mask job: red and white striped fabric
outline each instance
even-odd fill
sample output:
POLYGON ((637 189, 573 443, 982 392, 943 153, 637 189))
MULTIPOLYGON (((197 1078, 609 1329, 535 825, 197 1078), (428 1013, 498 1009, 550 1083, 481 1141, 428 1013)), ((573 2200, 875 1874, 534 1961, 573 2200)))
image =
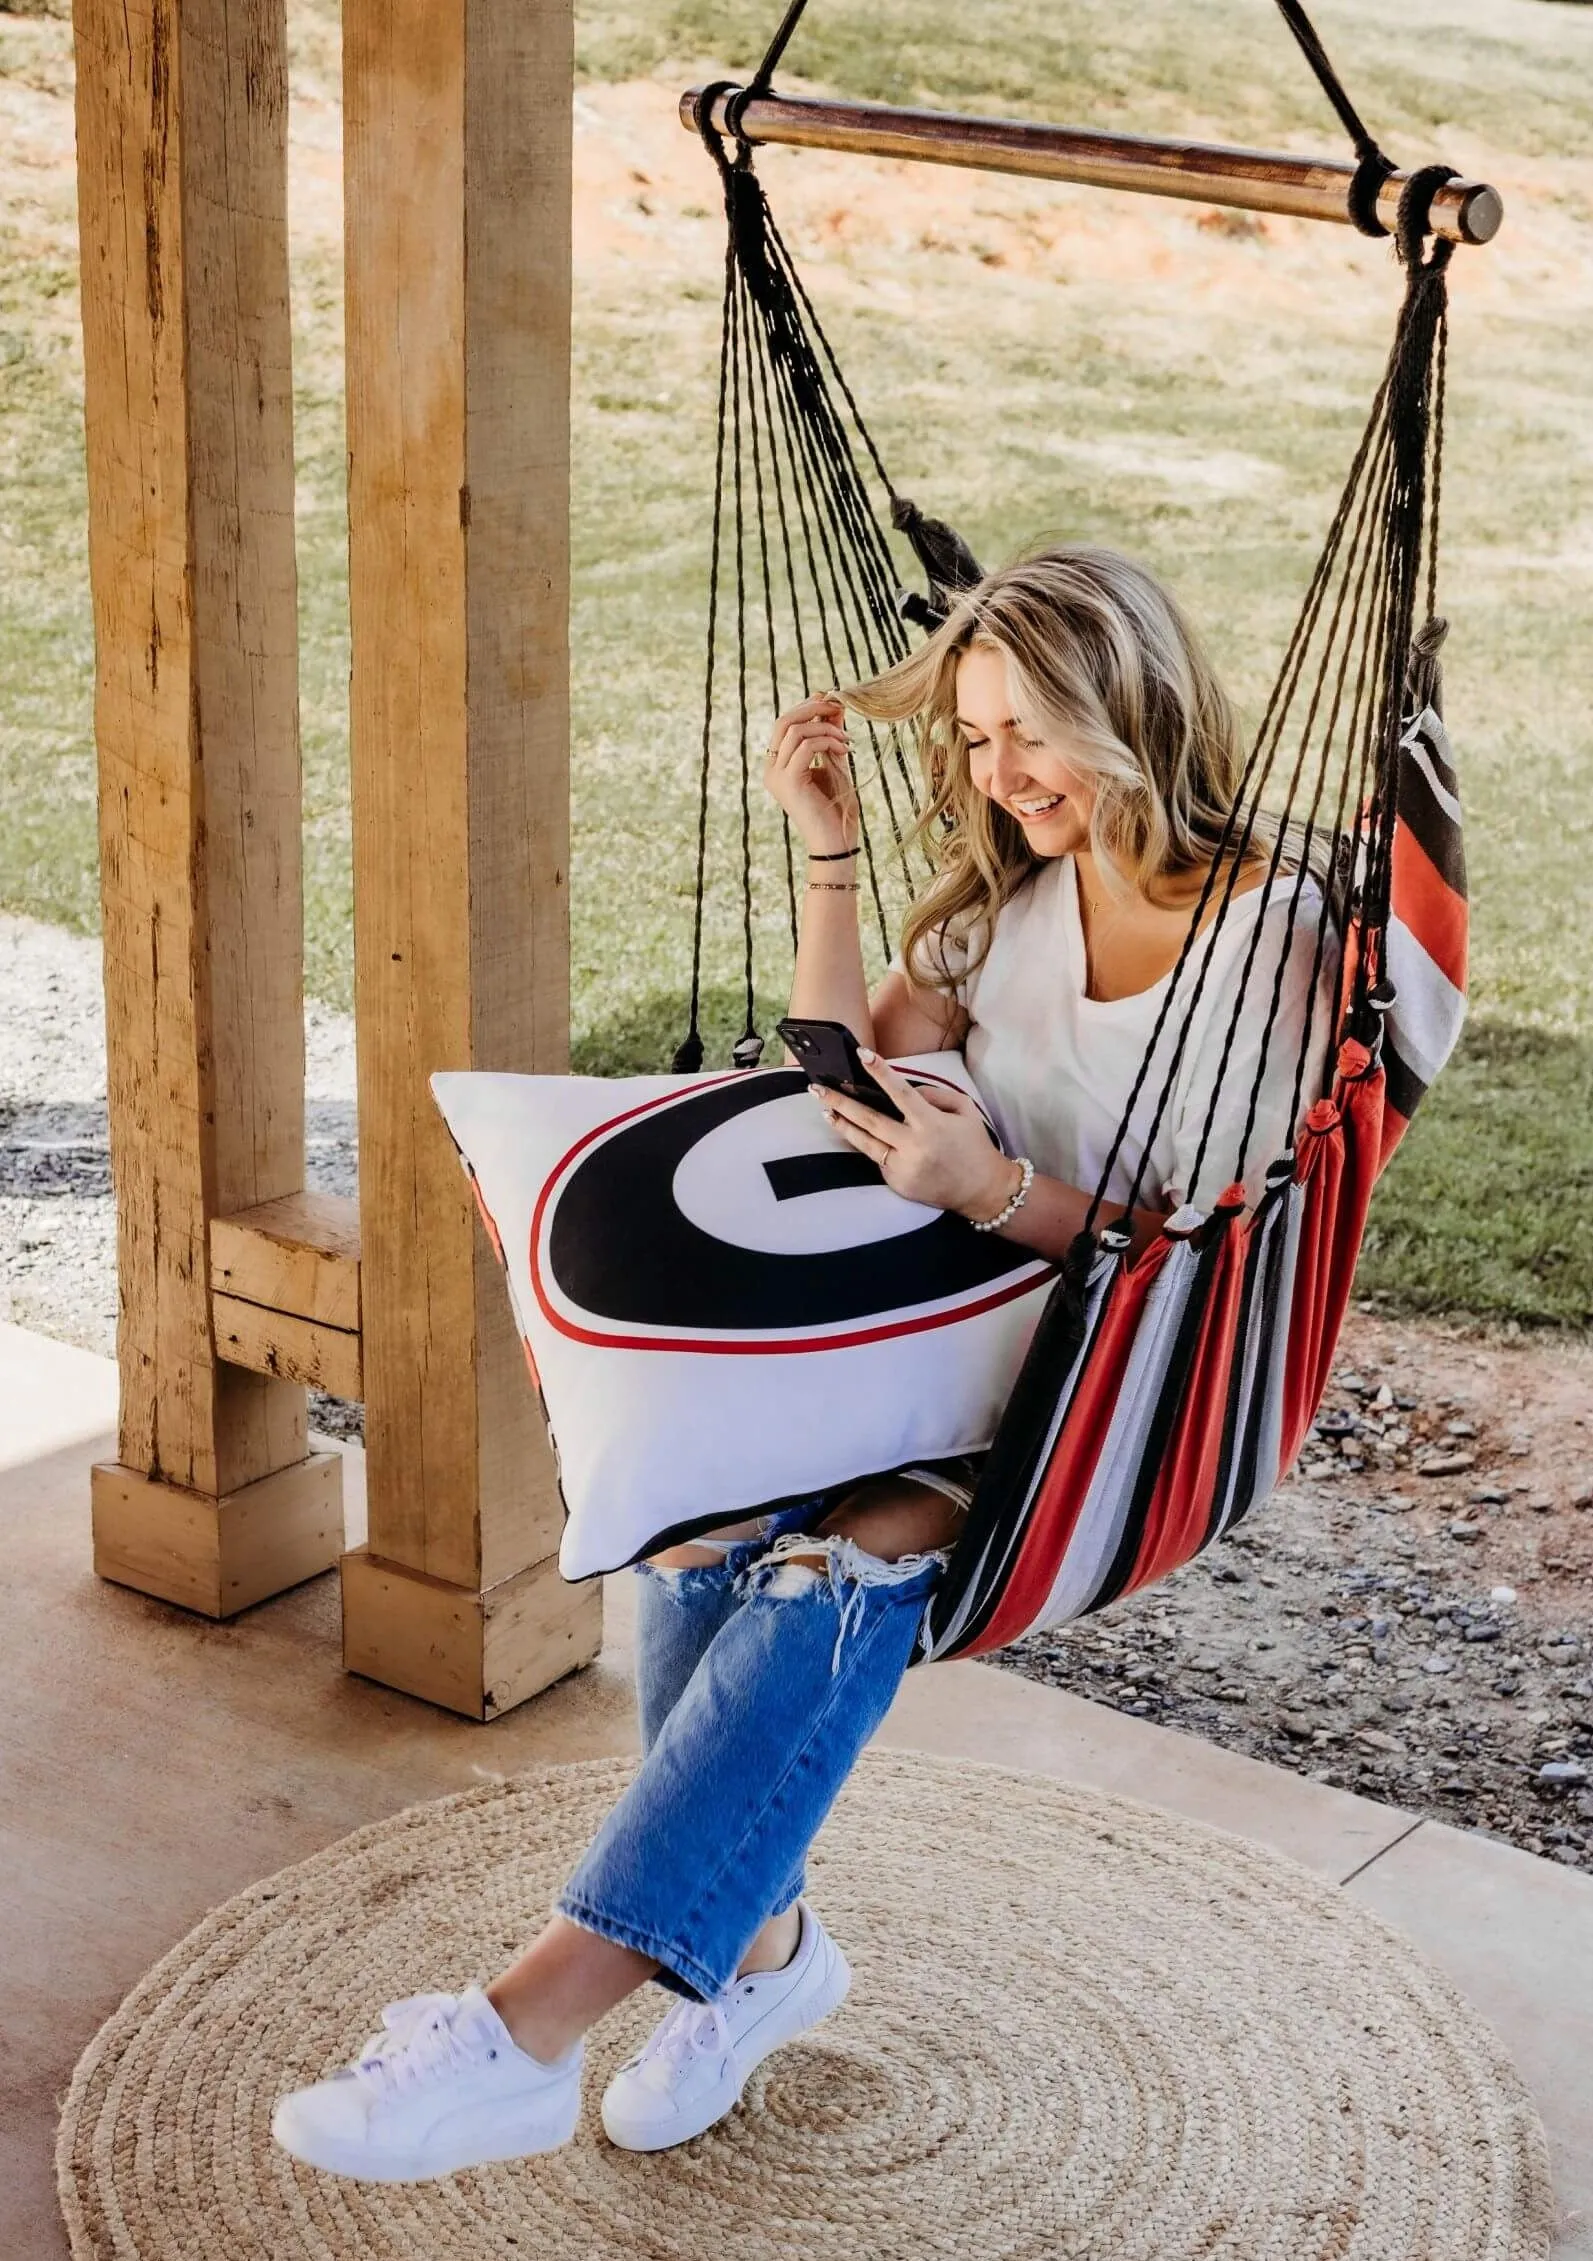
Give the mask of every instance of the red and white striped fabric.
POLYGON ((929 1654, 979 1655, 1100 1608, 1190 1560, 1275 1488, 1297 1456, 1319 1408, 1338 1341, 1375 1183, 1426 1090, 1456 1043, 1464 1013, 1467 917, 1458 792, 1442 722, 1429 706, 1402 733, 1391 854, 1391 894, 1377 1050, 1347 1037, 1338 1048, 1334 1092, 1308 1110, 1294 1153, 1273 1164, 1262 1200, 1247 1217, 1240 1188, 1230 1188, 1209 1216, 1181 1211, 1134 1263, 1109 1233, 1084 1282, 1073 1282, 1072 1351, 1058 1389, 1039 1382, 1067 1325, 1041 1326, 983 1483, 970 1510, 970 1526, 932 1607, 929 1654))
POLYGON ((1469 911, 1458 783, 1443 722, 1430 705, 1408 727, 1402 739, 1392 850, 1391 907, 1385 942, 1385 972, 1395 992, 1382 1047, 1388 1086, 1384 1161, 1393 1150, 1425 1093, 1457 1042, 1465 1015, 1468 968, 1469 911))

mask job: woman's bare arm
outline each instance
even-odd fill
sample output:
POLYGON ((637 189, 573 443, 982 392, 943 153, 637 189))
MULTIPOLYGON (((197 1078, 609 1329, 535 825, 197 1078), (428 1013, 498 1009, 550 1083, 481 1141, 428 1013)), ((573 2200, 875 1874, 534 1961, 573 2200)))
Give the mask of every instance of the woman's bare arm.
MULTIPOLYGON (((1028 1196, 1009 1224, 995 1229, 1000 1236, 1060 1264, 1085 1222, 1093 1196, 1060 1180, 1036 1173, 1028 1196)), ((1141 1207, 1131 1213, 1132 1255, 1138 1255, 1165 1223, 1165 1212, 1141 1207)), ((1096 1221, 1097 1231, 1104 1226, 1125 1221, 1129 1214, 1118 1204, 1103 1202, 1096 1221)))
POLYGON ((863 1039, 889 1059, 954 1048, 964 1041, 969 1018, 953 997, 943 991, 911 982, 904 972, 890 970, 878 984, 871 999, 872 1039, 863 1039))
MULTIPOLYGON (((804 893, 789 1010, 790 1017, 831 1020, 847 1025, 862 1046, 874 1045, 876 1037, 861 950, 856 894, 842 891, 839 885, 811 887, 804 893)), ((822 881, 826 874, 839 873, 845 881, 855 868, 851 861, 814 866, 814 877, 822 881)))
POLYGON ((863 1046, 873 1043, 873 1025, 859 933, 858 813, 844 726, 844 709, 832 692, 809 697, 776 719, 766 765, 765 787, 785 812, 803 858, 797 872, 800 895, 799 934, 789 1012, 792 1018, 822 1019, 844 1023, 863 1046))

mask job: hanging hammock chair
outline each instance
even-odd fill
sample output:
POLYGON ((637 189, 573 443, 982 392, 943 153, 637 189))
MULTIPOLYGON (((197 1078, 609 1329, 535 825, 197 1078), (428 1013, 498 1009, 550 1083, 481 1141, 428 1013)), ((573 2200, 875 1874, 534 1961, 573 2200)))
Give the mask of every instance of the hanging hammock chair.
MULTIPOLYGON (((977 1655, 1104 1606, 1193 1558, 1272 1490, 1300 1452, 1328 1380, 1374 1185, 1460 1030, 1466 978, 1467 906, 1457 787, 1440 714, 1436 589, 1450 242, 1427 243, 1430 200, 1453 171, 1434 165, 1409 177, 1395 233, 1405 284, 1387 364, 1084 1227, 1057 1274, 929 1619, 929 1654, 977 1655), (1195 943, 1222 928, 1266 811, 1264 896, 1287 900, 1287 938, 1275 970, 1257 970, 1258 917, 1230 1009, 1194 1184, 1200 1183, 1240 1025, 1263 1024, 1244 1125, 1232 1152, 1210 1156, 1231 1182, 1209 1212, 1179 1211, 1136 1258, 1125 1229, 1099 1223, 1107 1186, 1126 1157, 1135 1207, 1199 1009, 1212 954, 1195 943), (1336 1029, 1321 1088, 1307 1091, 1311 1012, 1295 1058, 1295 1145, 1267 1160, 1263 1196, 1248 1209, 1244 1191, 1258 1102, 1297 920, 1314 922, 1314 970, 1339 962, 1336 1029), (1306 890, 1312 844, 1329 880, 1306 890)), ((697 1069, 715 712, 733 658, 746 1020, 734 1061, 757 1065, 749 712, 753 672, 766 672, 770 712, 815 688, 875 673, 906 652, 910 626, 933 627, 981 573, 965 543, 895 489, 768 204, 738 119, 768 83, 803 6, 795 0, 756 78, 731 101, 729 137, 711 124, 717 86, 698 98, 697 119, 721 177, 727 220, 689 1028, 674 1065, 697 1069), (925 593, 902 590, 886 524, 906 537, 928 580, 925 593)), ((898 732, 872 727, 860 789, 865 887, 888 949, 887 892, 914 887, 909 840, 919 807, 914 764, 898 732)), ((1394 171, 1356 115, 1296 0, 1278 3, 1357 147, 1350 211, 1365 234, 1383 234, 1376 193, 1394 171)), ((784 867, 794 943, 797 895, 787 829, 784 867)))

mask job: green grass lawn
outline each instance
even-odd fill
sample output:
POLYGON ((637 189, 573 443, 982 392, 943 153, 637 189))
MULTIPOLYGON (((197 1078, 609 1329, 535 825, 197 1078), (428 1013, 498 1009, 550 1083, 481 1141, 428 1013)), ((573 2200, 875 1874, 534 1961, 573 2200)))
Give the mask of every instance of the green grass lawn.
MULTIPOLYGON (((1506 187, 1511 217, 1497 247, 1456 257, 1452 457, 1445 490, 1450 717, 1465 777, 1476 925, 1474 1016, 1466 1042, 1381 1188, 1362 1280, 1397 1305, 1582 1326, 1593 1321, 1593 458, 1585 373, 1593 283, 1593 11, 1524 0, 1430 0, 1398 13, 1359 2, 1324 6, 1322 28, 1353 90, 1395 154, 1488 165, 1506 187)), ((1147 557, 1187 598, 1248 710, 1257 712, 1386 348, 1397 284, 1382 253, 1332 229, 1223 236, 1189 209, 946 174, 925 185, 923 212, 881 168, 770 151, 761 169, 899 485, 953 518, 990 559, 1049 532, 1105 538, 1147 557)), ((574 977, 578 1065, 609 1070, 662 1064, 678 1032, 687 940, 719 263, 713 175, 677 131, 661 158, 617 154, 594 196, 638 249, 577 262, 574 977)), ((0 903, 89 930, 96 915, 80 392, 69 243, 25 218, 0 231, 0 903)), ((1337 128, 1265 0, 1215 0, 1195 25, 1186 7, 988 0, 976 11, 884 0, 815 0, 789 62, 809 83, 886 97, 1336 150, 1337 128)), ((323 231, 302 227, 295 266, 308 966, 316 994, 346 1005, 351 977, 346 748, 347 642, 337 264, 323 231)), ((749 64, 776 8, 615 2, 581 13, 582 110, 612 124, 616 82, 655 73, 660 118, 679 79, 749 64)), ((65 25, 0 17, 0 91, 57 86, 70 51, 65 25)), ((709 921, 710 1029, 721 1045, 733 1030, 739 913, 726 886, 709 921)), ((295 0, 295 88, 336 96, 335 9, 295 0)), ((788 962, 780 889, 766 885, 759 925, 764 1003, 772 1016, 788 962)), ((734 811, 724 803, 714 826, 727 882, 734 811)), ((773 879, 777 837, 763 825, 758 866, 773 879)))

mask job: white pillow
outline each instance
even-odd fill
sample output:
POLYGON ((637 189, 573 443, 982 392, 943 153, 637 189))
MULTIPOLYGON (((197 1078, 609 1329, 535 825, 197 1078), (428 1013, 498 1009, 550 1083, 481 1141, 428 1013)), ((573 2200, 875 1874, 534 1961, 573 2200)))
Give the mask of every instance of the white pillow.
MULTIPOLYGON (((799 1070, 787 1068, 623 1079, 439 1072, 430 1082, 498 1247, 557 1453, 567 1517, 559 1564, 568 1580, 616 1569, 658 1546, 769 1503, 919 1460, 988 1446, 1054 1276, 1043 1260, 954 1216, 903 1200, 830 1128, 799 1070)), ((940 1053, 900 1063, 918 1077, 974 1089, 959 1053, 940 1053)))

